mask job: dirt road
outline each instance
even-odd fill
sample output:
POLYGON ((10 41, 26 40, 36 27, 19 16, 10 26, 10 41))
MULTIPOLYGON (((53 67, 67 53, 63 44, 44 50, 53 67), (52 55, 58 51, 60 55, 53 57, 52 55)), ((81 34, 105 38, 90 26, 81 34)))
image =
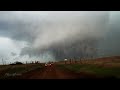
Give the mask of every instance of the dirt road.
POLYGON ((78 78, 78 75, 75 73, 64 71, 60 69, 54 65, 50 67, 45 67, 42 69, 40 69, 32 71, 29 72, 24 74, 20 77, 18 78, 23 79, 74 79, 78 78))
POLYGON ((98 78, 99 79, 106 78, 110 79, 108 78, 114 78, 112 77, 106 77, 98 76, 94 74, 83 72, 76 73, 69 70, 64 70, 55 65, 50 66, 52 67, 45 67, 45 66, 41 68, 36 69, 22 74, 20 76, 16 76, 8 79, 93 79, 98 78))

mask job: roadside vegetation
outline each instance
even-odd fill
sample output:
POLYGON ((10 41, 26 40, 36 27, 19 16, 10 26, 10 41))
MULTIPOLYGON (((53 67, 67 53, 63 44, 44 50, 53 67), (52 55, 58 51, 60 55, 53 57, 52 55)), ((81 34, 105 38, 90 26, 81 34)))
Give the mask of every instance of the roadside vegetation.
POLYGON ((65 64, 66 63, 58 64, 57 65, 58 67, 64 70, 68 70, 76 73, 80 73, 82 72, 86 73, 91 74, 102 77, 111 77, 120 78, 120 58, 106 58, 104 59, 100 58, 102 59, 92 60, 85 60, 81 62, 83 63, 79 62, 70 64, 71 63, 65 64))

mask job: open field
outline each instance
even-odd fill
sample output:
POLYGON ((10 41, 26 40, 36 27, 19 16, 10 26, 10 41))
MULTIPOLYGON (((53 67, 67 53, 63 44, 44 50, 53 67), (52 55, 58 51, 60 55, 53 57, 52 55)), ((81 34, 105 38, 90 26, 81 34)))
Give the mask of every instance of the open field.
POLYGON ((24 65, 0 65, 0 79, 4 79, 15 78, 17 76, 19 76, 23 74, 24 73, 38 69, 38 68, 42 68, 42 65, 40 64, 24 64, 26 65, 22 64, 24 65))
POLYGON ((97 77, 102 77, 100 78, 105 77, 107 77, 120 78, 120 57, 118 56, 113 56, 115 57, 110 57, 100 58, 92 60, 82 60, 78 61, 75 63, 76 62, 70 63, 68 60, 65 65, 65 62, 61 62, 58 66, 62 69, 67 70, 81 74, 84 73, 94 75, 97 77))
POLYGON ((82 60, 74 61, 74 59, 71 63, 69 60, 65 63, 64 61, 57 62, 53 64, 53 65, 49 67, 45 67, 44 64, 32 64, 14 65, 0 65, 0 79, 73 79, 90 78, 120 78, 120 56, 113 56, 115 57, 97 58, 99 59, 89 60, 82 60))
POLYGON ((87 74, 94 75, 96 77, 102 77, 100 78, 104 77, 102 78, 107 77, 120 78, 120 67, 104 67, 95 65, 85 64, 81 65, 77 64, 72 64, 74 65, 59 65, 60 68, 65 70, 69 70, 75 72, 79 74, 86 73, 87 74))

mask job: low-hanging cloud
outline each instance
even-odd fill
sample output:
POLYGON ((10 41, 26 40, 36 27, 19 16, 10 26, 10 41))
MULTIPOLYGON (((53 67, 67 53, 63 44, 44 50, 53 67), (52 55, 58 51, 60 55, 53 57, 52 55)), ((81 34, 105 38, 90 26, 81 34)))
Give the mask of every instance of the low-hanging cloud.
MULTIPOLYGON (((25 47, 21 48, 21 51, 19 56, 23 56, 27 55, 30 57, 39 57, 39 59, 54 60, 60 60, 66 58, 70 58, 89 57, 94 56, 101 55, 99 49, 97 52, 97 49, 101 48, 104 50, 106 49, 102 48, 106 45, 105 42, 106 35, 109 35, 108 32, 113 30, 114 29, 110 23, 111 22, 115 19, 111 19, 111 12, 107 11, 49 11, 35 11, 30 11, 32 12, 26 11, 21 12, 19 11, 11 11, 9 12, 0 12, 0 36, 10 38, 16 42, 17 41, 24 41, 28 44, 25 47)), ((106 50, 104 53, 108 53, 106 50)))

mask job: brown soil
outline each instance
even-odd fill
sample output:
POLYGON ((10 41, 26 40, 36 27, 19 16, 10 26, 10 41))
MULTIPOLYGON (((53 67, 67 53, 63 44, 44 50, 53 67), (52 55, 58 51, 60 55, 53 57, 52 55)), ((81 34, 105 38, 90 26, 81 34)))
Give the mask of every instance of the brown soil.
POLYGON ((56 66, 54 65, 50 67, 44 67, 43 69, 39 69, 32 71, 22 74, 23 75, 17 78, 20 79, 73 79, 88 78, 94 78, 97 76, 89 74, 81 72, 82 73, 75 73, 70 71, 62 70, 56 66))

